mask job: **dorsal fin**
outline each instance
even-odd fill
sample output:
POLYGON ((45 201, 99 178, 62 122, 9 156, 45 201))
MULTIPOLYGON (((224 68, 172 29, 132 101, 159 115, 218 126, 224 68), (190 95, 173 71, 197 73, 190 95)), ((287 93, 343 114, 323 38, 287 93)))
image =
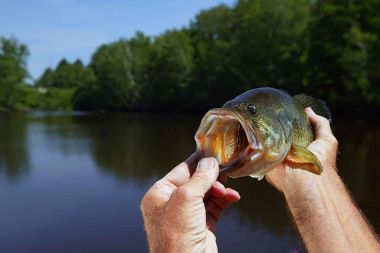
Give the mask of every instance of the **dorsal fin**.
POLYGON ((319 99, 311 98, 313 97, 303 94, 299 94, 292 97, 304 107, 304 108, 309 107, 311 107, 313 111, 317 114, 326 118, 329 120, 331 120, 331 114, 325 102, 319 99))

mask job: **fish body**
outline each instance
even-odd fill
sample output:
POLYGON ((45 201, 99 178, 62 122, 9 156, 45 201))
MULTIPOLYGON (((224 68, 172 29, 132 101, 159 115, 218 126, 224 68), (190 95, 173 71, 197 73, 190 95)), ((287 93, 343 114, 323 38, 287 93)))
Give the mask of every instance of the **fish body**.
POLYGON ((195 137, 198 152, 205 156, 215 157, 220 165, 220 172, 231 177, 251 176, 260 179, 273 168, 280 164, 285 160, 291 161, 296 168, 304 169, 319 175, 323 169, 321 164, 317 157, 306 148, 314 139, 313 130, 304 111, 305 107, 310 106, 316 112, 328 118, 332 117, 323 101, 304 95, 291 96, 286 92, 268 87, 249 90, 226 103, 220 108, 209 110, 203 118, 195 137))

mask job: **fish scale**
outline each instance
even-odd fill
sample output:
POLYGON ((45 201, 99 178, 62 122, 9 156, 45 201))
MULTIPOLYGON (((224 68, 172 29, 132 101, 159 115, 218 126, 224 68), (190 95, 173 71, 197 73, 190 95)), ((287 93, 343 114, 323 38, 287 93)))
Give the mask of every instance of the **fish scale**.
POLYGON ((195 136, 197 144, 197 152, 204 156, 214 156, 220 164, 220 173, 233 177, 252 176, 260 179, 273 168, 287 160, 297 164, 297 168, 303 169, 319 175, 323 169, 321 164, 316 156, 305 147, 313 140, 313 130, 304 111, 304 107, 311 106, 313 110, 317 111, 329 119, 331 115, 323 101, 304 95, 291 96, 287 93, 280 90, 268 87, 250 90, 225 103, 224 107, 212 109, 204 116, 195 136))

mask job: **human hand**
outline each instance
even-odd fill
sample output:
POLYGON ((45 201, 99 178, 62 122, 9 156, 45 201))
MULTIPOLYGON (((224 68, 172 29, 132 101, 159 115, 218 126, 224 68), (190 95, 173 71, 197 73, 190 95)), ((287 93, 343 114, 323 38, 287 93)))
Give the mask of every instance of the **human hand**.
POLYGON ((316 139, 307 148, 316 155, 323 166, 324 170, 320 176, 314 175, 306 171, 292 168, 286 161, 269 172, 266 176, 266 180, 284 194, 291 192, 296 188, 307 186, 309 182, 318 179, 315 177, 325 177, 332 173, 336 173, 336 159, 338 143, 336 139, 333 135, 330 126, 330 122, 325 118, 314 113, 311 108, 306 108, 305 111, 314 129, 316 139))
MULTIPOLYGON (((225 188, 221 182, 217 181, 219 172, 218 162, 213 158, 204 158, 200 160, 195 171, 194 166, 198 160, 197 154, 193 154, 186 162, 180 164, 176 167, 163 178, 154 184, 146 194, 141 203, 141 207, 150 250, 151 253, 162 252, 217 252, 215 232, 216 224, 222 213, 231 203, 238 201, 241 198, 237 192, 229 188, 225 188)), ((227 178, 219 178, 224 183, 227 178)))

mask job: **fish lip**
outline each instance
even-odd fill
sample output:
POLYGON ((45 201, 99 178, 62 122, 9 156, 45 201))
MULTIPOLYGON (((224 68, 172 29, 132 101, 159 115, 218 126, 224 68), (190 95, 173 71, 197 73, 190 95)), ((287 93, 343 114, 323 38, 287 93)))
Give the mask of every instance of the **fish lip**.
POLYGON ((225 172, 233 167, 239 163, 250 153, 256 153, 261 150, 259 140, 256 133, 250 124, 248 124, 246 119, 239 113, 233 110, 226 108, 218 108, 209 110, 203 118, 207 118, 212 116, 223 117, 229 117, 234 119, 238 121, 243 128, 247 138, 248 144, 244 151, 242 152, 236 160, 224 165, 219 165, 220 169, 220 172, 225 172))

